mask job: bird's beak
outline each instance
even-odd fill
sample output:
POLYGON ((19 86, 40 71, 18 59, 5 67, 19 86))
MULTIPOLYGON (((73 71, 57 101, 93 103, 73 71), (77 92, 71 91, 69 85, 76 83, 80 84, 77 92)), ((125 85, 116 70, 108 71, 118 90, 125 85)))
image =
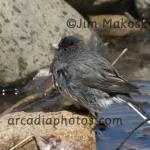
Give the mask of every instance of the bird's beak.
POLYGON ((58 43, 53 43, 52 46, 54 49, 58 49, 59 47, 58 48, 58 43))

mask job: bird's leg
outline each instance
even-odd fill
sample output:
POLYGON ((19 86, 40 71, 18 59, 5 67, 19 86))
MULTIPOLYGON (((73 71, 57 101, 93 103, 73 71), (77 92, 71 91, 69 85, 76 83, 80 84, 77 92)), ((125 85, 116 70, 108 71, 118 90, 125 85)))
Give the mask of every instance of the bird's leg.
POLYGON ((96 124, 101 131, 104 131, 107 127, 106 123, 105 122, 101 120, 101 116, 100 113, 96 113, 96 124))
POLYGON ((102 131, 104 131, 104 128, 101 128, 98 123, 98 124, 96 122, 95 127, 93 129, 96 135, 96 137, 98 137, 98 139, 102 139, 103 135, 102 131), (103 129, 103 130, 102 130, 103 129))
POLYGON ((99 113, 95 113, 95 115, 94 115, 96 119, 96 123, 93 129, 95 132, 97 137, 100 139, 103 137, 102 131, 105 131, 107 127, 107 126, 104 121, 103 123, 100 119, 100 114, 99 113))

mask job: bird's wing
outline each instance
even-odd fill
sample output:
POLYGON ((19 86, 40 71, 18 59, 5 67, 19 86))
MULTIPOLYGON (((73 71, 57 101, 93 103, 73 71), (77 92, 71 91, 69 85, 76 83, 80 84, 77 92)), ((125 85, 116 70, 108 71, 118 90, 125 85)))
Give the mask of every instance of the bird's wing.
POLYGON ((83 84, 93 88, 99 89, 106 92, 111 93, 125 94, 132 93, 139 93, 138 89, 133 85, 119 77, 115 76, 111 76, 110 74, 106 76, 100 77, 94 73, 92 75, 85 77, 81 79, 83 84))
MULTIPOLYGON (((92 62, 90 59, 91 59, 91 55, 89 59, 83 60, 78 64, 76 62, 76 65, 78 65, 78 69, 77 71, 81 73, 77 76, 77 80, 79 80, 85 85, 94 88, 110 93, 128 94, 129 93, 139 93, 138 89, 120 76, 116 70, 105 58, 97 56, 92 56, 92 62)), ((76 69, 77 67, 77 66, 75 67, 76 69)))

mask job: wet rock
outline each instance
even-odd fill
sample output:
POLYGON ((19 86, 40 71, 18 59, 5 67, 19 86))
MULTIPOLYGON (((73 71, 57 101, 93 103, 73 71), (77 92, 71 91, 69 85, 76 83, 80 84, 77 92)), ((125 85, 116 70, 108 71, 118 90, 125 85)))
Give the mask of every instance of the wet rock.
POLYGON ((65 0, 70 4, 82 14, 84 15, 91 14, 115 14, 117 13, 122 14, 126 11, 130 11, 132 9, 133 1, 127 0, 122 1, 118 0, 65 0))
POLYGON ((43 94, 46 90, 47 89, 51 86, 52 86, 53 82, 52 84, 52 76, 49 72, 49 67, 42 69, 40 69, 30 82, 27 83, 26 86, 23 87, 22 90, 26 95, 30 95, 36 93, 42 93, 43 91, 43 94))
MULTIPOLYGON (((85 150, 96 150, 96 144, 94 132, 92 132, 92 128, 95 122, 88 117, 87 116, 70 113, 70 112, 63 111, 61 112, 45 113, 41 112, 35 113, 30 113, 20 112, 9 114, 0 119, 0 149, 3 150, 7 150, 11 148, 22 141, 24 139, 30 136, 35 136, 37 140, 39 147, 42 149, 46 148, 49 145, 47 144, 51 145, 52 149, 61 150, 59 149, 72 150, 76 149, 85 150), (38 123, 38 116, 39 118, 39 124, 35 124, 35 120, 33 124, 31 120, 33 120, 37 119, 36 123, 37 121, 38 123), (26 125, 21 124, 21 119, 25 117, 24 124, 26 121, 26 125), (17 118, 21 118, 17 120, 19 121, 13 123, 13 120, 16 120, 17 118)), ((32 147, 27 150, 32 150, 32 147)))
POLYGON ((150 1, 148 0, 135 0, 135 3, 137 8, 138 14, 141 19, 146 19, 149 23, 150 21, 150 1))
POLYGON ((0 3, 0 84, 5 85, 16 82, 20 82, 24 78, 24 82, 28 79, 32 78, 36 71, 46 66, 49 66, 52 60, 53 56, 53 52, 52 43, 58 42, 62 36, 67 35, 74 34, 76 33, 82 35, 87 42, 93 35, 95 38, 95 34, 91 32, 89 28, 72 28, 67 26, 67 21, 69 18, 73 18, 77 20, 81 19, 84 20, 79 13, 78 13, 71 7, 67 3, 62 0, 49 0, 45 1, 39 0, 36 1, 32 0, 28 0, 24 1, 18 0, 11 1, 7 0, 2 0, 0 3))

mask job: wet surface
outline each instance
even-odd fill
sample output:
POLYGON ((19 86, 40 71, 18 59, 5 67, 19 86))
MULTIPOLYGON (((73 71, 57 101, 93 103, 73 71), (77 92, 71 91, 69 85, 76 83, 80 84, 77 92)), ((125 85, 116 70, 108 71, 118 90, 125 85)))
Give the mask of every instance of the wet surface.
MULTIPOLYGON (((102 132, 102 137, 100 140, 97 136, 97 144, 98 150, 115 150, 115 149, 124 139, 133 128, 134 128, 144 120, 139 116, 132 110, 126 106, 122 106, 118 105, 115 104, 106 111, 107 112, 102 113, 102 117, 106 119, 106 118, 110 118, 111 120, 110 126, 104 131, 100 131, 102 132), (113 117, 114 118, 120 118, 121 120, 120 122, 114 121, 113 117)), ((120 150, 150 150, 150 126, 147 122, 146 124, 136 131, 132 136, 126 143, 122 149, 120 150)), ((150 115, 150 96, 148 96, 150 94, 150 82, 148 81, 136 81, 138 82, 133 82, 138 86, 139 86, 142 92, 145 93, 146 96, 133 96, 134 100, 141 102, 142 102, 143 106, 145 111, 150 115)))
POLYGON ((25 96, 23 95, 18 95, 13 94, 9 95, 4 95, 6 96, 0 95, 0 113, 2 113, 2 112, 10 107, 16 103, 25 96))

